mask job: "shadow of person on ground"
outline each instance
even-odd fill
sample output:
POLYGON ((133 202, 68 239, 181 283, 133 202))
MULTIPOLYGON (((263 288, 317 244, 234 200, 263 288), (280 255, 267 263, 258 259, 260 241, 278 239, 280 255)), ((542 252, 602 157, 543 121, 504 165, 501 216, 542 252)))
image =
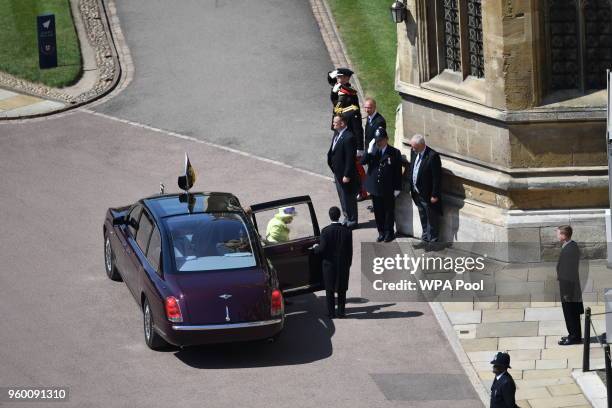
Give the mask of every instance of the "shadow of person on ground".
MULTIPOLYGON (((349 307, 350 304, 361 304, 368 303, 370 300, 363 298, 347 298, 346 319, 378 319, 401 318, 417 317, 423 315, 423 312, 413 311, 380 311, 384 308, 397 305, 394 303, 388 303, 365 306, 349 307)), ((325 296, 320 296, 318 299, 320 304, 324 307, 325 305, 325 296)))
POLYGON ((333 349, 331 339, 335 332, 334 322, 324 317, 325 309, 313 293, 292 298, 292 304, 286 307, 286 315, 285 326, 277 341, 271 342, 266 340, 249 342, 187 347, 183 349, 174 349, 176 357, 190 367, 201 369, 222 369, 245 368, 303 364, 323 359, 332 355, 333 349))

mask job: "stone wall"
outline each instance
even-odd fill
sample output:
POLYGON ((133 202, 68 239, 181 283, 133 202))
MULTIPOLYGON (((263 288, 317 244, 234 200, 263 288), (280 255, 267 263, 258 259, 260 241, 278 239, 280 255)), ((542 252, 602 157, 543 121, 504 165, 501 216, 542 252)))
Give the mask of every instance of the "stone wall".
MULTIPOLYGON (((408 154, 407 139, 416 133, 424 134, 428 144, 441 153, 444 173, 444 211, 441 236, 448 241, 534 242, 534 260, 555 244, 552 234, 558 225, 567 224, 574 226, 579 240, 593 243, 591 249, 585 248, 589 256, 601 256, 605 235, 603 209, 608 207, 607 162, 605 139, 605 92, 550 97, 545 94, 545 42, 542 18, 544 3, 534 0, 487 0, 482 2, 485 78, 479 79, 449 71, 433 72, 429 53, 437 46, 427 25, 432 23, 425 10, 429 0, 407 0, 410 17, 406 23, 398 25, 398 65, 396 75, 396 87, 402 98, 402 137, 396 137, 399 147, 408 154)), ((407 234, 420 236, 419 219, 409 195, 406 191, 398 198, 397 213, 398 230, 407 234)))

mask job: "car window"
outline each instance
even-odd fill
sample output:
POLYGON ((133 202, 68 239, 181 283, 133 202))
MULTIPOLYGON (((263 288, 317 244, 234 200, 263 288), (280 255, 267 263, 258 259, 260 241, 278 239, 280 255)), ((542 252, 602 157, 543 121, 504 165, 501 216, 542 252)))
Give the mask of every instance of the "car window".
POLYGON ((265 245, 272 245, 295 240, 311 237, 315 235, 314 228, 310 213, 309 207, 307 203, 302 203, 258 211, 254 214, 260 236, 265 245))
POLYGON ((202 213, 169 217, 165 221, 171 237, 171 241, 176 273, 186 273, 204 271, 245 268, 256 266, 256 260, 252 244, 246 226, 242 217, 234 213, 202 213))
POLYGON ((159 231, 157 227, 155 226, 150 239, 147 251, 147 259, 155 271, 160 272, 160 266, 161 244, 161 239, 159 231))
POLYGON ((136 237, 136 232, 138 228, 139 219, 142 211, 142 206, 138 205, 132 209, 128 216, 128 230, 130 234, 132 237, 136 237))
POLYGON ((139 225, 136 237, 136 241, 143 253, 146 253, 149 240, 151 233, 153 229, 153 224, 146 213, 147 212, 143 212, 143 214, 140 219, 139 225))

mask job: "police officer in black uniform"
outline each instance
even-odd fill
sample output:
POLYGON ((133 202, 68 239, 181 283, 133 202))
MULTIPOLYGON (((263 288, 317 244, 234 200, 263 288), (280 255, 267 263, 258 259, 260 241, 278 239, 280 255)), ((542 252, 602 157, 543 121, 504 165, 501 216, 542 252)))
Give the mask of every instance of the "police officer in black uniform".
POLYGON ((376 223, 379 235, 377 239, 377 243, 382 241, 389 242, 395 238, 394 227, 395 219, 394 215, 395 209, 395 200, 401 190, 402 165, 401 160, 401 154, 399 150, 388 144, 388 137, 386 131, 383 127, 379 127, 374 134, 374 138, 369 143, 367 152, 362 159, 362 164, 368 164, 366 184, 366 189, 372 197, 376 223))
POLYGON ((510 366, 510 357, 508 353, 498 352, 491 364, 493 364, 493 372, 495 376, 491 389, 491 397, 490 408, 518 408, 515 401, 516 386, 511 374, 507 371, 510 366))

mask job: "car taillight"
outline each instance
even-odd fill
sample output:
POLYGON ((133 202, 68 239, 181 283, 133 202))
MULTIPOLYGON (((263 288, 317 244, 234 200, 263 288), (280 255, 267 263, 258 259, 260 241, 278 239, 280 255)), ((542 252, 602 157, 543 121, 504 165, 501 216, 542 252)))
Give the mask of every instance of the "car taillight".
POLYGON ((271 297, 271 315, 274 316, 282 315, 284 311, 284 307, 282 294, 280 290, 276 289, 275 288, 272 292, 271 297))
POLYGON ((175 297, 170 296, 165 299, 165 307, 166 315, 169 321, 174 322, 182 322, 183 320, 180 308, 178 301, 175 297))

